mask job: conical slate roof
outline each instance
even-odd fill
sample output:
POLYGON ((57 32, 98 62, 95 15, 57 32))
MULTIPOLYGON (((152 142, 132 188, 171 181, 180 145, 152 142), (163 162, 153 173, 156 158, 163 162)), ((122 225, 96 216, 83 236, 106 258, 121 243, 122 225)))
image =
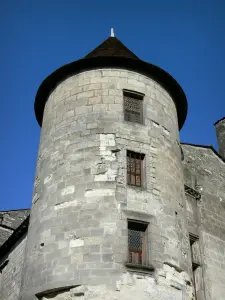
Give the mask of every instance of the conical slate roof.
POLYGON ((101 44, 92 51, 86 56, 83 58, 89 58, 103 56, 114 56, 127 58, 138 59, 140 59, 132 52, 119 40, 115 37, 110 37, 107 39, 101 44))
POLYGON ((82 59, 73 62, 63 66, 52 73, 44 80, 40 86, 36 95, 34 108, 37 120, 40 126, 42 125, 43 114, 45 105, 51 92, 55 89, 58 84, 70 76, 86 71, 97 69, 112 68, 119 68, 136 72, 144 75, 158 82, 161 86, 165 88, 172 98, 176 106, 178 118, 179 128, 182 128, 187 114, 187 102, 186 97, 182 89, 175 79, 169 74, 157 66, 146 62, 140 59, 121 42, 121 41, 114 37, 109 37, 101 44, 82 59))

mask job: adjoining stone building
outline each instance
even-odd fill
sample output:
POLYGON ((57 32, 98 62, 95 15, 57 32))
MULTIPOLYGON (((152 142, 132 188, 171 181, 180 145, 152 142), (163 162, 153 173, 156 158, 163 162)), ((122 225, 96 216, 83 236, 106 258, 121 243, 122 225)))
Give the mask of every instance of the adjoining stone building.
POLYGON ((157 67, 141 60, 127 48, 116 37, 110 37, 84 58, 64 66, 57 70, 44 80, 37 93, 35 104, 36 119, 42 128, 31 212, 17 212, 23 216, 13 218, 17 226, 1 238, 0 257, 0 300, 75 300, 79 299, 106 300, 148 300, 225 300, 225 118, 215 124, 218 136, 219 154, 210 146, 179 144, 179 129, 183 126, 187 112, 187 100, 181 87, 168 73, 157 67))

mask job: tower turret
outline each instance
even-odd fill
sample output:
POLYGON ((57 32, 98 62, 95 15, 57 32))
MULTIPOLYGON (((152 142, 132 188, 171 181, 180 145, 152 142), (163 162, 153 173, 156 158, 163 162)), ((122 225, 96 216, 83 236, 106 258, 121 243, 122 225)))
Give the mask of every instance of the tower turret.
POLYGON ((188 234, 186 230, 184 211, 184 185, 179 143, 179 130, 185 121, 187 110, 187 103, 185 95, 178 83, 167 73, 158 67, 142 61, 115 37, 110 37, 84 58, 64 66, 57 70, 44 80, 37 93, 35 104, 35 111, 38 122, 42 128, 37 165, 32 207, 27 243, 21 299, 62 299, 83 297, 87 299, 147 299, 153 292, 155 297, 164 293, 182 300, 182 294, 191 299, 191 294, 188 234), (167 290, 159 289, 162 281, 167 290), (172 289, 172 281, 178 288, 172 289))
POLYGON ((218 143, 218 151, 222 158, 225 159, 225 117, 219 120, 214 124, 216 128, 216 131, 218 143))

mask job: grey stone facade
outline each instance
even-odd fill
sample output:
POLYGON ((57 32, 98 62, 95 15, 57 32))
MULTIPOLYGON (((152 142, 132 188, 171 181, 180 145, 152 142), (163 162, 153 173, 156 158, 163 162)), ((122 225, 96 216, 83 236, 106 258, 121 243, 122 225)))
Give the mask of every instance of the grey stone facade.
POLYGON ((220 120, 215 123, 216 130, 218 142, 218 146, 219 150, 218 151, 222 158, 223 157, 225 160, 225 118, 224 118, 220 120))
POLYGON ((184 154, 185 158, 184 163, 185 181, 188 186, 200 192, 201 198, 197 200, 195 197, 187 193, 187 205, 188 227, 189 232, 199 236, 199 240, 201 256, 201 271, 199 292, 202 296, 199 299, 220 299, 224 299, 225 291, 225 162, 220 158, 210 149, 197 146, 187 145, 183 145, 184 154))
MULTIPOLYGON (((102 69, 82 73, 71 77, 60 84, 50 95, 45 107, 34 194, 27 246, 26 263, 22 293, 24 299, 31 299, 32 295, 38 295, 54 288, 64 288, 68 286, 105 284, 105 292, 116 296, 124 275, 134 282, 134 288, 140 292, 143 288, 142 283, 129 273, 125 264, 127 257, 127 218, 149 221, 149 263, 165 273, 182 266, 183 273, 180 280, 181 292, 188 295, 192 287, 187 285, 191 280, 188 234, 185 222, 185 207, 184 185, 175 105, 168 93, 152 80, 138 73, 117 69, 102 69), (145 183, 143 188, 129 188, 126 182, 126 150, 145 153, 145 183), (144 125, 124 122, 123 104, 123 89, 133 90, 144 94, 144 125), (32 279, 29 274, 36 274, 32 279)), ((145 286, 150 279, 151 272, 141 276, 145 286)), ((169 284, 168 289, 171 296, 178 293, 176 289, 172 290, 169 284)), ((156 285, 153 292, 159 296, 162 292, 156 285)), ((148 292, 142 290, 143 297, 148 297, 148 292)))
POLYGON ((146 300, 224 300, 225 290, 225 226, 224 222, 225 212, 225 175, 224 162, 212 148, 183 144, 184 160, 182 160, 178 123, 179 115, 176 103, 168 91, 153 79, 138 72, 116 67, 118 68, 97 68, 70 75, 59 83, 51 92, 45 104, 28 234, 18 240, 14 247, 10 247, 7 241, 2 245, 4 256, 0 258, 1 291, 3 300, 77 300, 121 300, 135 299, 146 300), (128 219, 148 223, 146 242, 146 264, 142 266, 128 263, 128 219), (123 90, 129 90, 143 94, 143 124, 124 121, 124 107, 123 90), (144 154, 142 175, 143 185, 139 187, 133 187, 127 184, 127 150, 144 154))
POLYGON ((3 300, 18 300, 19 298, 21 284, 23 267, 24 257, 24 252, 26 241, 26 235, 23 235, 17 242, 8 254, 1 260, 1 264, 0 269, 1 267, 0 278, 0 299, 3 300))
POLYGON ((16 210, 4 211, 0 211, 0 246, 11 236, 14 231, 26 218, 29 214, 29 209, 25 209, 21 210, 16 210))

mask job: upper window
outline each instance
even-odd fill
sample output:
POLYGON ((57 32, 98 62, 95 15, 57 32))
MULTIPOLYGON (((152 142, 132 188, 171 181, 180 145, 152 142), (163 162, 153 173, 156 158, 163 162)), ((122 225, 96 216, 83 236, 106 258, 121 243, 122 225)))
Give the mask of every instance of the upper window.
POLYGON ((127 151, 127 183, 128 185, 141 186, 143 185, 143 164, 144 154, 133 152, 131 151, 127 151))
POLYGON ((143 124, 143 111, 142 107, 143 103, 143 95, 141 94, 130 91, 123 90, 124 102, 124 115, 125 121, 128 121, 143 124))
POLYGON ((148 223, 132 220, 128 220, 128 263, 134 264, 137 265, 146 265, 147 263, 147 231, 148 223))

